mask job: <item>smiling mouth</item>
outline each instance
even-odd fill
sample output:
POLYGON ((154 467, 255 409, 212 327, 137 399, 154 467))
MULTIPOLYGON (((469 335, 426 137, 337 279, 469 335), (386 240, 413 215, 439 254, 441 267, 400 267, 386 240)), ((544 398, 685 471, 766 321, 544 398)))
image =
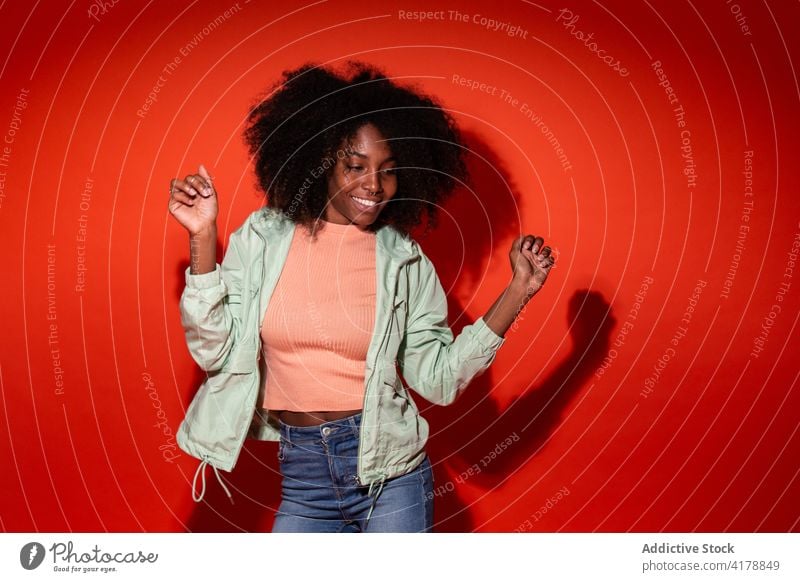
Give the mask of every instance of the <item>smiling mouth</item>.
POLYGON ((377 209, 381 202, 366 199, 354 196, 349 196, 354 200, 355 204, 360 208, 365 211, 371 211, 377 209))

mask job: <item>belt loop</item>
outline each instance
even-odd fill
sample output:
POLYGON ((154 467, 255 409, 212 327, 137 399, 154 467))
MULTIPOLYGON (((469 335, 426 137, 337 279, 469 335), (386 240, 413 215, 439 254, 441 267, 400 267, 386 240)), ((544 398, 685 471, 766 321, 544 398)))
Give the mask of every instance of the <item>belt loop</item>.
POLYGON ((291 428, 289 425, 282 423, 282 431, 284 438, 284 439, 287 443, 291 444, 291 436, 292 436, 291 432, 291 428))
POLYGON ((278 424, 279 428, 279 438, 282 440, 287 441, 288 439, 288 431, 286 426, 283 422, 279 420, 278 424))

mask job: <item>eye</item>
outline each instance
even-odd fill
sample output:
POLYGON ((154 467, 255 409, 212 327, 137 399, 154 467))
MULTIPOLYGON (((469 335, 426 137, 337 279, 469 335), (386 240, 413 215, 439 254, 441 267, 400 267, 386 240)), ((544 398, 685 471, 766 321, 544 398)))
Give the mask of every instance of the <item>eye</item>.
POLYGON ((355 165, 347 165, 347 168, 351 170, 359 171, 363 170, 363 166, 355 165))
POLYGON ((383 174, 392 176, 396 174, 396 168, 389 168, 381 171, 383 174))

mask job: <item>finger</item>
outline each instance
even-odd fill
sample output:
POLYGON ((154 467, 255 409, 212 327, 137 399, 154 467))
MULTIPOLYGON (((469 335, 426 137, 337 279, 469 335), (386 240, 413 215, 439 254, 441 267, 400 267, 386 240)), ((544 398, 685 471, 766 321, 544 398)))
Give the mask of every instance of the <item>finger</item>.
POLYGON ((215 193, 213 183, 208 179, 201 176, 195 175, 199 178, 203 185, 202 187, 201 194, 203 194, 207 197, 211 196, 215 193))
POLYGON ((193 206, 194 202, 193 198, 186 193, 182 191, 178 190, 172 194, 172 199, 182 203, 188 206, 193 206))
POLYGON ((555 257, 552 255, 541 253, 542 254, 535 255, 535 261, 540 265, 544 267, 548 268, 553 265, 555 261, 555 257))
POLYGON ((192 184, 200 190, 201 196, 205 193, 210 194, 210 183, 204 178, 201 175, 195 174, 191 175, 192 179, 192 184))
POLYGON ((193 186, 190 182, 191 175, 187 176, 185 180, 178 180, 176 183, 176 187, 181 190, 193 196, 200 194, 193 186))
POLYGON ((521 249, 524 250, 530 250, 534 240, 534 236, 532 235, 526 235, 523 237, 523 241, 521 249))
POLYGON ((212 178, 203 164, 199 164, 199 172, 202 177, 207 180, 210 185, 213 181, 213 178, 212 178))
POLYGON ((539 249, 542 247, 543 243, 544 242, 542 237, 534 237, 534 240, 531 249, 534 254, 538 253, 539 249))
POLYGON ((198 175, 194 174, 192 175, 188 175, 186 179, 195 189, 201 196, 206 197, 210 195, 208 191, 208 186, 203 178, 198 175))
POLYGON ((203 164, 200 164, 199 168, 200 172, 200 176, 205 183, 205 189, 206 193, 210 196, 214 193, 213 178, 209 174, 207 170, 203 164))

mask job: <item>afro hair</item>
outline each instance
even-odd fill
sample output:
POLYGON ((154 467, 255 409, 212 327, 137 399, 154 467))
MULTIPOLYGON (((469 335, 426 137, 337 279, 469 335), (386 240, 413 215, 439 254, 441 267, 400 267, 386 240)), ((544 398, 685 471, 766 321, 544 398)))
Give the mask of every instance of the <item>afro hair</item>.
POLYGON ((328 199, 327 180, 313 170, 336 156, 336 152, 366 124, 373 124, 386 140, 396 160, 397 192, 369 228, 373 232, 388 223, 406 236, 427 217, 427 229, 436 227, 438 208, 459 184, 467 180, 464 151, 459 132, 453 120, 433 98, 413 89, 398 85, 377 68, 361 62, 348 61, 342 73, 310 63, 282 73, 282 78, 250 108, 243 134, 245 143, 253 159, 258 189, 265 193, 267 207, 279 209, 296 223, 310 227, 315 220, 323 215, 328 199))

